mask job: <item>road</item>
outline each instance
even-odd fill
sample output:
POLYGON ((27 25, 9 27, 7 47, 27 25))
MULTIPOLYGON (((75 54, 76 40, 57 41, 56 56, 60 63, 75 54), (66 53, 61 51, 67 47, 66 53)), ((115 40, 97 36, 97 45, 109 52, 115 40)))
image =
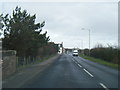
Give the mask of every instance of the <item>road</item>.
POLYGON ((102 88, 106 90, 110 90, 110 88, 118 88, 118 70, 95 63, 84 59, 80 57, 74 56, 74 57, 70 54, 63 54, 56 60, 55 61, 51 66, 42 72, 42 74, 38 74, 34 79, 35 80, 29 81, 31 82, 25 84, 22 88, 102 88))

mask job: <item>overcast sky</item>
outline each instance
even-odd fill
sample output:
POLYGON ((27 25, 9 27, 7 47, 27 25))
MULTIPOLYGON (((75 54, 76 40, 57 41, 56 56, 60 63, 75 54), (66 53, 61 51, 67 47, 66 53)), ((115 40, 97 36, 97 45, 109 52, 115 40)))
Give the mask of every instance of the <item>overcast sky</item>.
POLYGON ((31 15, 36 14, 37 17, 36 22, 41 22, 45 20, 46 24, 43 29, 43 32, 46 31, 48 32, 48 36, 50 36, 50 41, 57 43, 63 42, 64 43, 64 47, 71 48, 75 47, 82 48, 88 48, 89 44, 89 34, 88 29, 90 29, 91 34, 90 39, 91 37, 91 48, 93 48, 96 44, 100 43, 104 45, 110 44, 113 45, 117 45, 118 43, 118 3, 116 2, 2 2, 0 6, 0 13, 4 13, 4 14, 8 13, 11 15, 13 10, 17 5, 23 9, 21 10, 27 10, 31 15), (81 30, 81 28, 85 28, 87 30, 81 30))

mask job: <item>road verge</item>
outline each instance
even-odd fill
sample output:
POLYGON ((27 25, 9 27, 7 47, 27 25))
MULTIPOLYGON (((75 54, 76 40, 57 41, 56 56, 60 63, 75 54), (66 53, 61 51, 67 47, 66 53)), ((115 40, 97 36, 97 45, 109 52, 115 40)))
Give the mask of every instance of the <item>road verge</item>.
POLYGON ((43 62, 29 66, 28 67, 19 69, 19 71, 18 71, 12 76, 8 78, 2 82, 3 86, 2 88, 19 88, 26 83, 30 81, 28 80, 32 80, 36 75, 40 73, 51 65, 56 59, 60 57, 60 55, 56 54, 58 55, 54 55, 56 56, 50 58, 47 60, 46 60, 43 62))
POLYGON ((83 55, 78 55, 83 58, 94 62, 97 63, 107 66, 117 69, 118 69, 118 64, 115 64, 107 62, 103 60, 92 57, 83 55))

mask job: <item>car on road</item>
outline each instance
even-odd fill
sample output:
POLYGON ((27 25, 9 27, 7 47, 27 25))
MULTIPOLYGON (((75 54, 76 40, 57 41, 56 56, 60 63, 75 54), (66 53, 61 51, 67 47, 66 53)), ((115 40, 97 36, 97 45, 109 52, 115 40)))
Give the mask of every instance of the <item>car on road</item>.
POLYGON ((73 50, 73 56, 78 56, 78 50, 73 50))

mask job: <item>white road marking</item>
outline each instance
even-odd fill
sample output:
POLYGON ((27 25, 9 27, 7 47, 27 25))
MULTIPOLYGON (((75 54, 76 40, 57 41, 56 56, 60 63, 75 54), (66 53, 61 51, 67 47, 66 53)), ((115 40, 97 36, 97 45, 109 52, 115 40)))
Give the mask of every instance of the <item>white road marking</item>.
POLYGON ((79 67, 83 67, 79 64, 78 65, 79 67))
POLYGON ((95 77, 85 69, 83 69, 84 71, 92 77, 95 77))
POLYGON ((100 83, 100 84, 104 89, 109 90, 103 83, 100 83))

